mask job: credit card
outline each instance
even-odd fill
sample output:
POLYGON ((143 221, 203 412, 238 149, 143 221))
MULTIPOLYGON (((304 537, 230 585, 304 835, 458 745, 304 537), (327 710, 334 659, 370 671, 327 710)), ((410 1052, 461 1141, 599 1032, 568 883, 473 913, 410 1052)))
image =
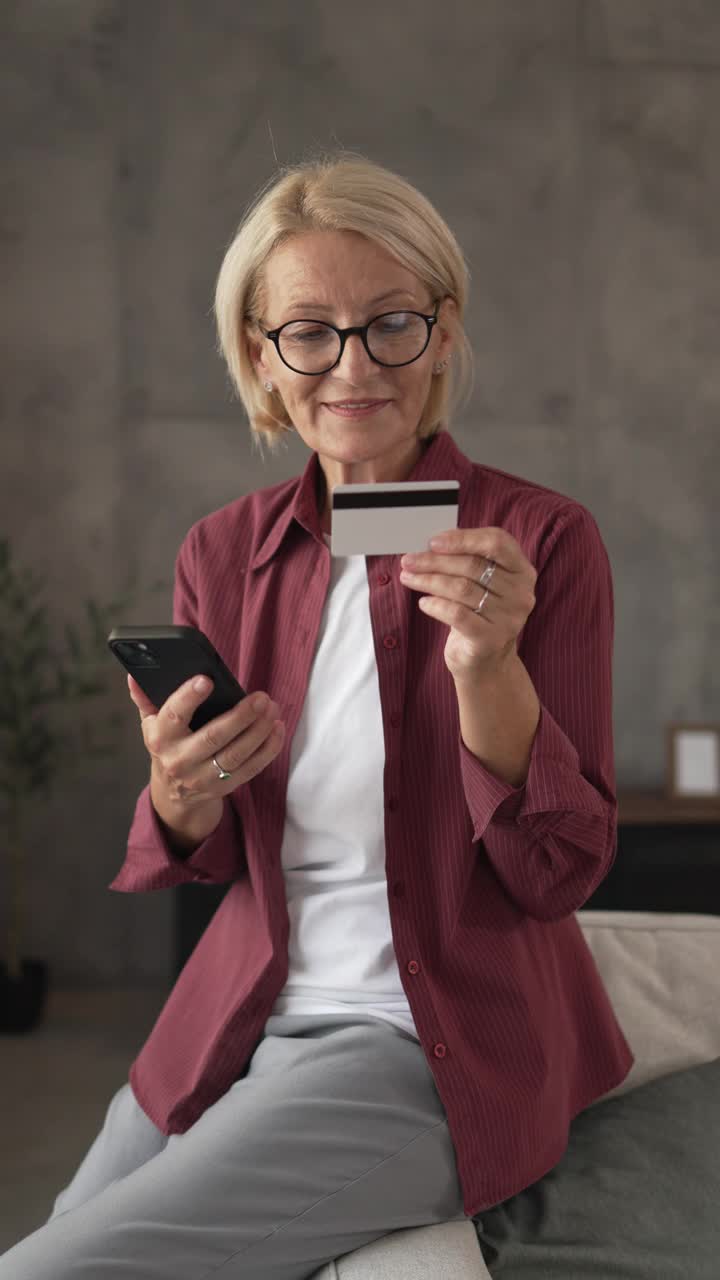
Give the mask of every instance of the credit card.
POLYGON ((443 481, 417 481, 340 484, 332 490, 331 539, 332 556, 401 554, 427 551, 430 537, 447 530, 457 528, 459 501, 459 480, 443 481))

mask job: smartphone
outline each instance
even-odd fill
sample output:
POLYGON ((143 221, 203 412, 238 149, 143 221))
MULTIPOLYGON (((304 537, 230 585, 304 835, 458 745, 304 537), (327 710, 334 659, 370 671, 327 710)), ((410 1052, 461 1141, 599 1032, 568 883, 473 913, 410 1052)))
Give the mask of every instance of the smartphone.
POLYGON ((204 674, 213 679, 213 689, 196 710, 188 725, 193 732, 212 719, 230 709, 247 695, 203 632, 191 626, 175 625, 153 625, 149 626, 119 626, 112 629, 107 643, 117 659, 133 677, 158 709, 177 688, 195 675, 204 674))

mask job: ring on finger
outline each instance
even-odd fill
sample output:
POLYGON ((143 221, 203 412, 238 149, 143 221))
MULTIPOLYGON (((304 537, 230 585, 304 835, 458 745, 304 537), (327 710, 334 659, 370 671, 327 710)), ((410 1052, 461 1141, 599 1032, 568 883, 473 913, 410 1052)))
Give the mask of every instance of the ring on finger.
POLYGON ((218 762, 215 756, 213 756, 212 761, 218 771, 218 776, 220 780, 225 780, 231 777, 231 773, 223 769, 218 762))

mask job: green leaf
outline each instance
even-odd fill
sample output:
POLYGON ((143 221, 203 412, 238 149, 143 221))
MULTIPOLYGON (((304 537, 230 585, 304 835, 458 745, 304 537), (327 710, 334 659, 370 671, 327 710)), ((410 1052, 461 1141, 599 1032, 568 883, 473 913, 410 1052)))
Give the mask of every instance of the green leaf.
POLYGON ((74 658, 78 659, 82 659, 82 648, 76 628, 71 623, 65 623, 65 630, 68 646, 74 658))
POLYGON ((84 697, 95 696, 106 692, 107 685, 96 678, 95 680, 81 680, 78 685, 77 690, 79 696, 84 697))
MULTIPOLYGON (((56 628, 51 622, 46 601, 35 598, 46 584, 46 579, 31 569, 14 567, 9 537, 0 539, 0 794, 13 806, 15 798, 53 784, 58 772, 82 772, 89 762, 118 754, 118 739, 125 727, 126 715, 100 706, 100 712, 79 724, 79 704, 106 696, 111 685, 107 676, 107 635, 113 624, 146 593, 138 586, 139 570, 131 568, 118 598, 105 604, 91 597, 85 598, 79 624, 76 617, 56 628), (70 723, 72 733, 55 724, 58 719, 70 723), (61 653, 55 642, 56 632, 65 642, 61 653)), ((171 584, 157 579, 149 590, 166 591, 171 584)))
POLYGON ((47 655, 45 648, 41 646, 37 646, 29 648, 24 653, 20 655, 18 670, 19 676, 25 680, 26 684, 30 683, 33 675, 46 659, 47 655))
POLYGON ((45 577, 36 574, 31 570, 25 570, 20 576, 19 580, 25 597, 29 599, 36 595, 42 590, 46 583, 45 577))
POLYGON ((48 627, 47 614, 47 609, 45 605, 41 605, 28 615, 23 632, 27 636, 41 635, 43 640, 47 640, 48 627))

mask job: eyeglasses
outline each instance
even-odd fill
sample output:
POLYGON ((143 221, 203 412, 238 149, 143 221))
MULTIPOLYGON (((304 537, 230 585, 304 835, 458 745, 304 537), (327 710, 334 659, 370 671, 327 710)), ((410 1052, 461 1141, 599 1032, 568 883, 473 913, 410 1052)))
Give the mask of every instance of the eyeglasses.
POLYGON ((267 330, 258 322, 258 326, 265 337, 273 341, 280 357, 289 368, 298 373, 311 376, 328 372, 338 364, 342 357, 347 339, 351 335, 359 335, 369 357, 378 364, 388 367, 404 366, 417 360, 427 348, 433 327, 437 321, 439 301, 432 316, 412 311, 395 311, 377 316, 365 325, 341 329, 329 323, 302 319, 288 322, 273 330, 267 330))

